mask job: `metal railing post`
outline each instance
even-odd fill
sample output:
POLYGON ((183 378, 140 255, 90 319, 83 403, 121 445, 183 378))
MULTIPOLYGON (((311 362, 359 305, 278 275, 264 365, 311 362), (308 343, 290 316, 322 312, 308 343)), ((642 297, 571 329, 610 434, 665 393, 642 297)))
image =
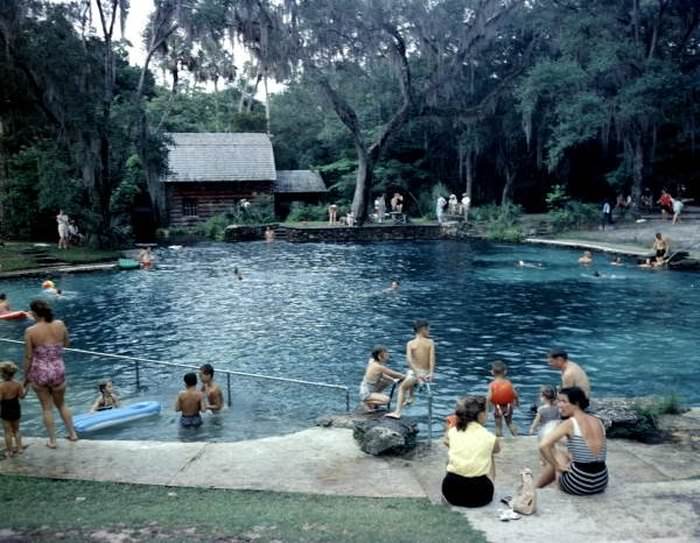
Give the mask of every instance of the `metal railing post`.
POLYGON ((431 447, 432 445, 432 413, 433 403, 432 390, 429 383, 428 386, 428 442, 428 446, 431 447))
POLYGON ((137 391, 141 389, 140 380, 140 365, 139 361, 136 361, 135 367, 136 375, 136 387, 137 391))
POLYGON ((227 389, 228 403, 228 407, 231 407, 232 405, 231 383, 231 374, 227 372, 227 389))

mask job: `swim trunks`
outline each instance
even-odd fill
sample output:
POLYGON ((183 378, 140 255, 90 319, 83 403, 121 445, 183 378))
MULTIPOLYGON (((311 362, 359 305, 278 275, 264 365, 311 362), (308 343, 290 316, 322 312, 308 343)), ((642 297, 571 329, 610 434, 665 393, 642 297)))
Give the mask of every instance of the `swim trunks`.
POLYGON ((198 414, 190 416, 184 416, 186 415, 181 416, 180 423, 182 427, 186 428, 195 427, 195 428, 201 426, 202 422, 201 416, 198 414))
POLYGON ((492 382, 489 386, 491 394, 491 403, 498 406, 504 406, 512 403, 515 399, 515 394, 512 383, 504 379, 500 379, 492 382))
POLYGON ((32 354, 32 363, 27 376, 30 382, 38 386, 49 387, 56 387, 62 385, 65 379, 65 371, 63 359, 63 345, 59 344, 47 344, 34 347, 32 354))
POLYGON ((21 410, 20 403, 18 397, 10 399, 4 399, 0 401, 0 419, 7 421, 18 421, 21 417, 21 410))

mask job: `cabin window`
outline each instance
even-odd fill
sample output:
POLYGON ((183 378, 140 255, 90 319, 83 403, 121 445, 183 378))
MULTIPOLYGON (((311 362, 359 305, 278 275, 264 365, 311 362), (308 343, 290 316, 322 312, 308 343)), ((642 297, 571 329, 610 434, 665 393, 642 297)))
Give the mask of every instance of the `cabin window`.
POLYGON ((198 205, 196 199, 188 198, 184 198, 182 204, 182 210, 183 216, 188 217, 198 217, 198 205))

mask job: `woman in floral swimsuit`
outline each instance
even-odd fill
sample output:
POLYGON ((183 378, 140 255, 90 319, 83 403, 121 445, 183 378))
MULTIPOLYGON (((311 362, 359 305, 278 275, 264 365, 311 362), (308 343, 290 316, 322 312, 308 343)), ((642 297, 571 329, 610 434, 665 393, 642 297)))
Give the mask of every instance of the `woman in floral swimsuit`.
POLYGON ((30 382, 41 403, 44 423, 49 435, 47 446, 51 448, 56 448, 56 437, 51 406, 56 406, 68 432, 68 439, 75 442, 78 438, 74 428, 70 410, 64 401, 65 387, 65 371, 63 359, 63 349, 69 345, 68 332, 63 322, 58 320, 54 320, 53 313, 48 303, 42 300, 34 300, 30 305, 31 311, 37 322, 26 330, 25 337, 25 361, 24 365, 25 385, 30 382))

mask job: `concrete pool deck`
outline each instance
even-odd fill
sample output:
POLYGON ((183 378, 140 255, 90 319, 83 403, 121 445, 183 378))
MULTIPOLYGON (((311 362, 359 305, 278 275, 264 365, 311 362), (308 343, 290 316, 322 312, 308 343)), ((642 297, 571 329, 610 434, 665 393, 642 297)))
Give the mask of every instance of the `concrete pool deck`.
MULTIPOLYGON (((353 440, 351 429, 314 428, 290 435, 230 443, 119 441, 61 441, 56 451, 45 448, 45 439, 29 438, 25 455, 0 462, 0 474, 177 486, 298 492, 317 494, 393 498, 427 498, 440 504, 440 487, 446 460, 446 449, 439 441, 418 451, 411 458, 377 458, 362 453, 353 440)), ((539 507, 537 515, 503 523, 497 519, 498 499, 514 492, 520 468, 528 466, 537 472, 538 456, 534 437, 507 438, 497 460, 496 500, 489 506, 475 510, 460 510, 475 528, 482 530, 490 541, 540 542, 564 536, 567 543, 588 542, 658 541, 677 542, 700 541, 700 467, 697 441, 678 444, 647 445, 621 440, 610 440, 608 444, 608 463, 612 479, 609 489, 601 496, 585 498, 566 496, 552 487, 538 492, 539 507)), ((674 424, 694 436, 700 435, 700 408, 674 419, 674 424)))

